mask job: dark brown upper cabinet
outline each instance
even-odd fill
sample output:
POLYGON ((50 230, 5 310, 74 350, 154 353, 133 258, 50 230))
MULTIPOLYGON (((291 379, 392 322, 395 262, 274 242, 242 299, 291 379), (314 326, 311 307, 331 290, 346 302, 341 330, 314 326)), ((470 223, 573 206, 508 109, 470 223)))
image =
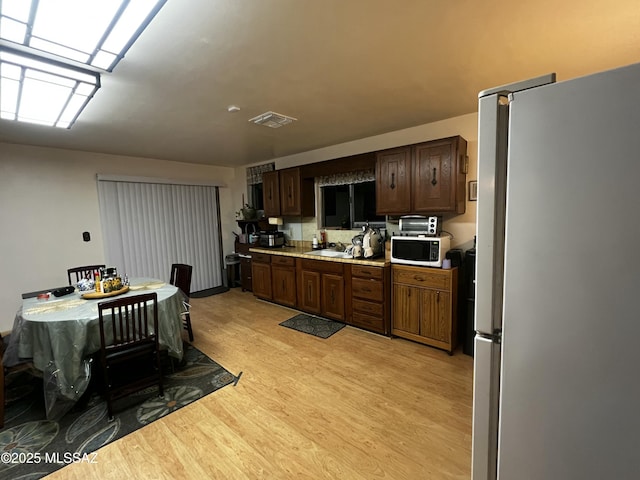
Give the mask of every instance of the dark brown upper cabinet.
POLYGON ((280 215, 280 198, 279 175, 278 171, 264 172, 262 177, 263 187, 263 199, 264 215, 267 217, 275 217, 280 215))
POLYGON ((399 212, 409 212, 411 208, 411 162, 412 148, 408 146, 377 152, 376 157, 376 214, 383 215, 395 214, 399 212))
POLYGON ((297 167, 269 172, 263 174, 263 187, 264 215, 268 217, 281 216, 315 216, 315 208, 314 187, 313 178, 303 178, 301 169, 297 167))
POLYGON ((461 214, 465 212, 467 158, 466 153, 467 143, 465 139, 459 136, 442 139, 378 152, 376 159, 376 193, 377 213, 386 215, 454 213, 461 214))

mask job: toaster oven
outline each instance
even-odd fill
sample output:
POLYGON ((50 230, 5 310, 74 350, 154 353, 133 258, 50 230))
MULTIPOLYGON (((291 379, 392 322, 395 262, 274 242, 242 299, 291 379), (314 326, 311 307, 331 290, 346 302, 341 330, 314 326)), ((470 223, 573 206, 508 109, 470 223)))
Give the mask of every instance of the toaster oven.
POLYGON ((271 231, 267 232, 261 232, 259 236, 259 247, 273 248, 280 247, 284 246, 285 240, 283 232, 277 231, 271 231))

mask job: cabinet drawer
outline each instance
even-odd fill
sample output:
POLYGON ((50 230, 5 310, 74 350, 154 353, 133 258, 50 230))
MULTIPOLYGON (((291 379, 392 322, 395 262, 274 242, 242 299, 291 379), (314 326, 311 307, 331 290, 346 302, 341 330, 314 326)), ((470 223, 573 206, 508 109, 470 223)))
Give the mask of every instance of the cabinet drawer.
POLYGON ((370 302, 354 298, 352 303, 354 311, 379 317, 382 317, 383 313, 383 304, 379 303, 370 302))
POLYGON ((295 266, 295 257, 282 256, 278 255, 275 255, 271 256, 271 265, 291 266, 291 267, 295 266))
POLYGON ((355 327, 356 326, 380 333, 385 333, 383 317, 364 314, 357 312, 353 312, 352 323, 355 327))
POLYGON ((384 301, 383 294, 383 282, 379 280, 375 280, 356 278, 352 278, 352 293, 353 297, 363 298, 380 302, 384 301))
POLYGON ((402 283, 416 286, 446 290, 450 290, 451 274, 451 270, 440 270, 423 267, 397 267, 393 266, 393 283, 402 283))
POLYGON ((352 265, 351 268, 352 272, 352 276, 357 277, 372 278, 380 280, 383 278, 383 268, 367 266, 357 265, 352 265))
POLYGON ((252 252, 251 254, 252 258, 252 262, 257 263, 270 263, 271 255, 262 253, 258 253, 252 252))
POLYGON ((303 270, 319 271, 325 273, 332 273, 342 275, 343 273, 343 264, 338 262, 327 261, 317 260, 312 260, 301 258, 301 266, 303 270))

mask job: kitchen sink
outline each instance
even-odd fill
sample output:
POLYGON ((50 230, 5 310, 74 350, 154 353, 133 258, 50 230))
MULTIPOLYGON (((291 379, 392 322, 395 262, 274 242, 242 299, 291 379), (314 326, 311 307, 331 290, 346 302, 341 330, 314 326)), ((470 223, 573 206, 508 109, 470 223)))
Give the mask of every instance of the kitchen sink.
POLYGON ((310 255, 326 257, 341 258, 352 258, 352 255, 348 254, 344 252, 340 252, 332 249, 319 249, 321 250, 316 250, 305 252, 306 255, 310 255))

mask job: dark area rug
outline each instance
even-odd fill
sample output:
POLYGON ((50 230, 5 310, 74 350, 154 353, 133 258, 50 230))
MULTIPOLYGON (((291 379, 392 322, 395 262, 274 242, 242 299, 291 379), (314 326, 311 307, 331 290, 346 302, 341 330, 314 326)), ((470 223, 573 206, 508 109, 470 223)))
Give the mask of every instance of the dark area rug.
POLYGON ((225 286, 221 286, 195 292, 192 292, 190 295, 191 298, 203 298, 222 293, 229 291, 229 287, 225 286))
POLYGON ((100 461, 91 452, 229 384, 236 383, 240 375, 235 376, 191 345, 185 345, 183 362, 163 376, 164 397, 159 397, 157 387, 146 389, 114 402, 114 421, 108 422, 106 401, 95 393, 90 397, 86 406, 82 408, 77 407, 57 421, 46 420, 44 404, 43 381, 26 373, 22 373, 11 379, 8 385, 4 428, 0 429, 0 478, 29 480, 41 478, 75 461, 100 461))
POLYGON ((320 337, 324 339, 328 338, 335 333, 345 327, 345 324, 323 318, 305 314, 299 314, 279 324, 280 325, 286 327, 305 333, 320 337))

